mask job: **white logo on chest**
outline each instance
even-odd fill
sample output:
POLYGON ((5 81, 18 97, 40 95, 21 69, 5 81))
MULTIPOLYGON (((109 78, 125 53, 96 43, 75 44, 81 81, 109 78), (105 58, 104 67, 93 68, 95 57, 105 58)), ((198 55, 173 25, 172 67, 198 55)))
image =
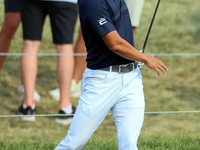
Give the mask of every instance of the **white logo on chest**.
POLYGON ((98 20, 99 24, 102 25, 108 22, 107 21, 105 18, 100 18, 102 19, 98 20))

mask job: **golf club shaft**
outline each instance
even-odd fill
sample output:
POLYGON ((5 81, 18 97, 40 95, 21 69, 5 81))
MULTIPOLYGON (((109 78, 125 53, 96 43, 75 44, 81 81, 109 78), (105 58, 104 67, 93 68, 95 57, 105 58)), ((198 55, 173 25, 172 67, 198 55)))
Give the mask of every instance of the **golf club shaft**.
POLYGON ((158 0, 158 2, 154 13, 153 17, 151 21, 151 23, 149 27, 149 29, 147 33, 145 41, 142 49, 142 52, 143 54, 147 43, 150 32, 155 18, 157 11, 160 1, 161 0, 158 0))

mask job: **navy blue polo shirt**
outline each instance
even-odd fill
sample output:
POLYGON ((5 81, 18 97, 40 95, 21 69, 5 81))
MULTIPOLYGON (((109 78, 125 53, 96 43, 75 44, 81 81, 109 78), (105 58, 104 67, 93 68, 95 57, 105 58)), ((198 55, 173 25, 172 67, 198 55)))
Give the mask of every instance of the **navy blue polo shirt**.
POLYGON ((98 69, 106 67, 113 65, 117 65, 130 63, 134 62, 124 58, 116 54, 109 49, 104 42, 101 37, 106 34, 116 29, 120 36, 128 42, 134 47, 132 28, 130 19, 128 9, 124 0, 78 0, 79 14, 83 35, 88 54, 87 55, 87 67, 91 69, 98 69))

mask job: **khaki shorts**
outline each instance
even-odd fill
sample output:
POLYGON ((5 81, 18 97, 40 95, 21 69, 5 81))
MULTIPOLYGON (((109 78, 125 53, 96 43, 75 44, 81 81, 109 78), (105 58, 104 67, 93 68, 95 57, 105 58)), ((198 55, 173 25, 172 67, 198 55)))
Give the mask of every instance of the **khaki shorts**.
POLYGON ((126 3, 129 10, 129 12, 131 20, 132 26, 137 27, 139 26, 140 18, 141 16, 144 3, 144 0, 125 0, 126 3))

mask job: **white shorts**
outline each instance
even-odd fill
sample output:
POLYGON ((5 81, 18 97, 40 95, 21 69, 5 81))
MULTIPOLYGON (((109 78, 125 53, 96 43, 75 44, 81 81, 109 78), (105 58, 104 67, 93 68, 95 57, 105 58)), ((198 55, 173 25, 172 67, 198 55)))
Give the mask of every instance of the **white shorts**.
POLYGON ((144 2, 144 0, 125 0, 126 3, 129 10, 129 12, 131 20, 132 26, 137 27, 139 26, 140 18, 142 13, 144 2))
POLYGON ((142 76, 139 67, 128 73, 120 74, 115 72, 111 72, 99 70, 93 70, 86 68, 83 77, 82 93, 80 97, 78 106, 67 135, 65 139, 59 143, 55 150, 78 150, 82 148, 92 135, 102 122, 108 113, 111 108, 114 121, 116 126, 117 132, 117 145, 120 150, 133 150, 137 150, 137 140, 139 136, 142 127, 144 116, 144 106, 145 106, 143 89, 142 80, 142 76))

